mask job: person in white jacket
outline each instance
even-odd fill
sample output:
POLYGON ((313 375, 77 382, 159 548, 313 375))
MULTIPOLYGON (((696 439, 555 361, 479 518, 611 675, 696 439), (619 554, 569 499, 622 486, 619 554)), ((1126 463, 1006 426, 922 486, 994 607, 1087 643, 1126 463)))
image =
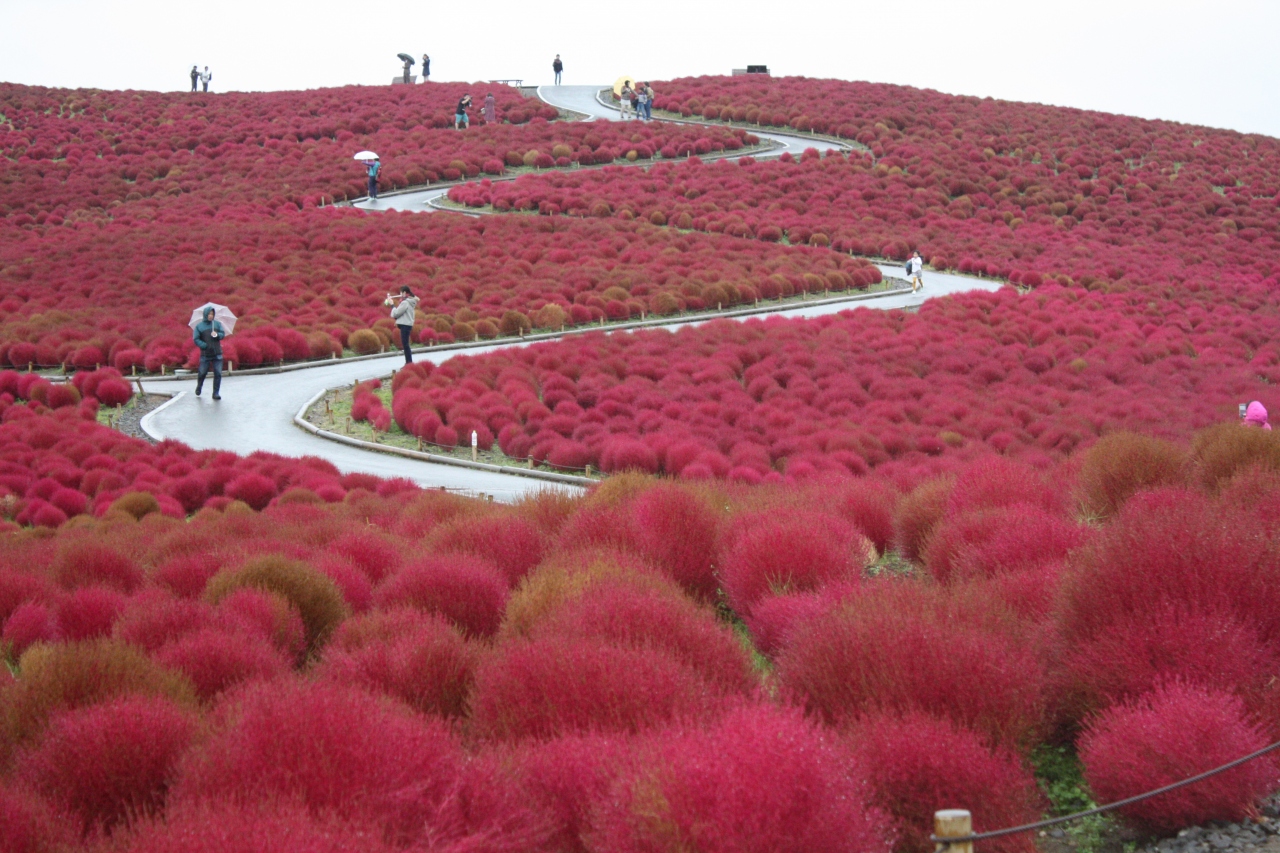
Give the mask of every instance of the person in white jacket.
POLYGON ((404 285, 397 296, 388 295, 385 304, 392 307, 390 315, 395 322, 399 330, 406 364, 412 364, 411 337, 415 319, 415 311, 420 299, 414 295, 409 286, 404 285))
POLYGON ((910 279, 912 284, 913 294, 923 287, 922 274, 923 261, 918 252, 913 252, 910 262, 910 279))

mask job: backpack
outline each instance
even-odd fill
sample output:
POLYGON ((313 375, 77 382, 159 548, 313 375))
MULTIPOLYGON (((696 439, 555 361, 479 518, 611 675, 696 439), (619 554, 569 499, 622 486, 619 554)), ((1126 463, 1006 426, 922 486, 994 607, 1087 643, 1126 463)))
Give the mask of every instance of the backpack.
POLYGON ((909 275, 912 270, 912 259, 907 259, 905 266, 905 270, 909 275))

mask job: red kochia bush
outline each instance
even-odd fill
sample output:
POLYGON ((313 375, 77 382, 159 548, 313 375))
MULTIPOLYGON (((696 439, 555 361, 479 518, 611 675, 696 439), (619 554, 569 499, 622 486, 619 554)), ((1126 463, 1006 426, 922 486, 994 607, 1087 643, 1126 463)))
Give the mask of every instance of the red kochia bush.
POLYGON ((722 561, 722 582, 730 604, 738 613, 745 614, 764 595, 815 589, 827 583, 856 580, 863 566, 873 558, 874 547, 849 523, 841 519, 820 514, 795 515, 759 512, 742 515, 735 520, 722 561))
POLYGON ((777 675, 781 687, 829 722, 840 722, 879 709, 902 712, 923 711, 986 734, 994 742, 1020 748, 1030 746, 1042 723, 1044 669, 1031 648, 982 624, 982 613, 949 614, 916 586, 881 581, 794 632, 778 658, 777 675))
POLYGON ((971 511, 946 518, 936 526, 923 556, 930 573, 941 582, 1006 572, 1032 569, 1061 560, 1084 541, 1085 530, 1070 520, 1028 504, 1018 504, 1013 506, 971 511))
POLYGON ((272 802, 268 804, 217 802, 200 804, 179 810, 171 809, 163 820, 142 821, 129 836, 125 849, 129 853, 389 853, 397 848, 382 843, 369 835, 337 820, 309 814, 305 806, 272 802))
POLYGON ((714 600, 718 586, 714 573, 715 551, 719 520, 710 503, 688 489, 666 483, 646 489, 634 502, 631 508, 635 543, 644 557, 668 574, 690 593, 707 601, 714 600))
POLYGON ((1117 622, 1142 621, 1169 607, 1191 609, 1230 618, 1254 626, 1265 643, 1280 642, 1280 566, 1267 542, 1266 526, 1254 516, 1244 513, 1223 514, 1214 502, 1199 494, 1175 488, 1137 494, 1126 503, 1117 518, 1102 531, 1095 545, 1082 550, 1073 558, 1065 589, 1062 629, 1066 643, 1075 646, 1117 622))
POLYGON ((852 767, 848 754, 821 729, 793 711, 757 706, 736 710, 705 730, 679 730, 657 737, 651 751, 619 783, 600 809, 588 840, 591 849, 636 853, 663 850, 751 850, 802 853, 821 850, 836 853, 888 853, 894 837, 886 816, 869 805, 866 779, 852 767))
POLYGON ((378 612, 364 620, 356 619, 344 624, 324 658, 321 668, 323 676, 337 683, 354 684, 399 700, 419 711, 446 717, 462 717, 466 712, 467 696, 474 678, 476 655, 459 633, 440 616, 395 610, 378 612), (357 634, 362 631, 370 631, 369 642, 364 642, 357 634), (388 636, 376 636, 385 630, 388 636))
POLYGON ((375 593, 375 603, 380 607, 411 606, 427 612, 440 614, 466 633, 482 637, 493 636, 501 622, 508 593, 505 579, 491 564, 473 557, 455 554, 439 554, 411 562, 381 585, 375 593))
POLYGON ((250 687, 226 700, 224 725, 184 763, 181 782, 173 791, 172 802, 186 806, 199 801, 224 801, 253 804, 268 798, 292 799, 304 804, 314 814, 380 827, 388 840, 408 841, 422 837, 457 781, 463 758, 461 748, 443 722, 426 719, 361 691, 328 683, 310 684, 276 681, 250 687))
POLYGON ((456 520, 433 535, 431 544, 437 549, 475 555, 500 569, 509 585, 515 585, 535 566, 541 561, 545 545, 543 534, 529 520, 513 515, 488 514, 456 520))
MULTIPOLYGON (((868 775, 871 803, 893 815, 898 825, 900 853, 926 853, 935 847, 929 839, 934 811, 940 808, 963 807, 973 812, 974 831, 979 832, 1034 822, 1044 808, 1035 780, 1012 750, 991 746, 975 732, 918 712, 904 715, 874 714, 861 720, 849 730, 848 745, 868 775)), ((1031 835, 1023 833, 986 842, 990 849, 1002 853, 1032 853, 1036 848, 1031 835)))
POLYGON ((196 731, 196 720, 189 711, 161 697, 132 696, 95 706, 66 712, 55 716, 38 747, 18 757, 16 775, 77 815, 85 833, 96 827, 110 831, 116 824, 161 811, 179 759, 190 744, 196 731))
POLYGON ((19 655, 27 648, 36 642, 51 642, 61 639, 61 631, 56 612, 47 606, 37 602, 27 602, 16 607, 4 624, 0 637, 11 649, 13 654, 19 655))
POLYGON ((266 639, 249 634, 206 629, 188 635, 159 650, 154 656, 159 663, 185 674, 193 683, 199 698, 208 702, 219 693, 240 682, 271 678, 289 671, 289 662, 266 639))
POLYGON ((748 655, 737 637, 707 608, 699 607, 678 592, 652 588, 638 588, 630 584, 605 580, 592 586, 576 599, 564 603, 533 628, 531 637, 553 641, 558 638, 593 638, 623 646, 661 651, 692 668, 721 690, 747 692, 757 684, 748 655))
POLYGON ((588 853, 583 836, 589 827, 593 809, 597 803, 605 801, 615 778, 626 769, 633 757, 633 739, 618 735, 566 735, 545 742, 523 741, 506 752, 519 775, 523 792, 532 800, 538 813, 548 820, 551 830, 550 849, 567 853, 588 853))
POLYGON ((565 733, 597 731, 635 732, 682 717, 699 717, 710 713, 719 702, 713 699, 707 682, 693 671, 662 652, 645 649, 618 648, 593 640, 570 639, 512 642, 496 650, 479 665, 472 701, 472 723, 479 735, 491 739, 549 738, 565 733))
POLYGON ((278 489, 275 483, 267 477, 250 472, 246 472, 236 477, 226 484, 223 492, 227 497, 243 501, 254 509, 259 510, 264 509, 278 493, 278 489))
POLYGON ((15 786, 0 784, 0 835, 5 853, 53 853, 71 848, 73 842, 71 822, 65 814, 56 812, 25 785, 21 791, 15 786))
POLYGON ((1270 682, 1280 667, 1280 654, 1274 645, 1263 641, 1256 626, 1223 613, 1203 612, 1185 604, 1150 610, 1139 619, 1118 621, 1069 649, 1061 666, 1063 712, 1069 721, 1076 722, 1115 702, 1131 700, 1172 679, 1186 678, 1201 686, 1238 694, 1253 712, 1263 712, 1274 700, 1270 682))
MULTIPOLYGON (((1113 706, 1092 720, 1079 742, 1079 753, 1086 779, 1099 801, 1110 802, 1160 787, 1237 759, 1264 746, 1268 741, 1261 729, 1248 719, 1241 699, 1223 692, 1173 681, 1138 699, 1113 706)), ((1152 832, 1169 833, 1186 826, 1212 821, 1239 821, 1252 812, 1258 800, 1275 787, 1278 770, 1274 757, 1267 756, 1192 785, 1121 809, 1123 816, 1152 832)))

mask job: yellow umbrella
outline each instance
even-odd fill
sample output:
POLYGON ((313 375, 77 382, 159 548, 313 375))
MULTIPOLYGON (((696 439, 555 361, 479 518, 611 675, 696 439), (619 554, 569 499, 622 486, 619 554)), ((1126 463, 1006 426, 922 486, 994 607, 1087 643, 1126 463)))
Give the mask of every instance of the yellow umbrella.
POLYGON ((625 76, 617 79, 613 85, 613 91, 616 96, 621 97, 621 93, 624 85, 630 85, 634 87, 635 77, 625 76))

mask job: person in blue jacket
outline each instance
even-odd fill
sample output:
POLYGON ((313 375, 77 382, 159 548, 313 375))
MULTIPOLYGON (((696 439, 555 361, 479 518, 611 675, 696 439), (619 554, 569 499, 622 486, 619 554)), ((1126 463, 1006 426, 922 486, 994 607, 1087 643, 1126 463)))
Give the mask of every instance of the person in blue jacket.
POLYGON ((368 195, 371 200, 376 200, 378 185, 377 180, 380 169, 380 161, 376 159, 366 162, 367 173, 368 177, 368 195))
POLYGON ((224 327, 214 316, 215 312, 213 307, 206 307, 202 316, 202 321, 193 328, 193 341, 200 349, 200 358, 195 396, 200 396, 205 379, 211 366, 214 374, 212 399, 216 401, 221 399, 220 392, 223 359, 222 340, 226 335, 224 327))

